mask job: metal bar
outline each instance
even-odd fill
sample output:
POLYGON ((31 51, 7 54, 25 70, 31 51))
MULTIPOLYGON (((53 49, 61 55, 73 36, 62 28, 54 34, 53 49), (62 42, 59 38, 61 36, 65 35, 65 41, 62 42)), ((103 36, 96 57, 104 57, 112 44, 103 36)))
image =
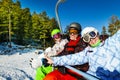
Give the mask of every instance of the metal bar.
POLYGON ((64 0, 58 0, 55 7, 55 12, 58 24, 62 34, 63 34, 63 32, 62 28, 58 14, 58 7, 61 2, 64 2, 64 0))
POLYGON ((81 71, 74 68, 70 66, 64 66, 67 68, 72 70, 81 75, 88 80, 99 80, 99 79, 93 76, 81 71))

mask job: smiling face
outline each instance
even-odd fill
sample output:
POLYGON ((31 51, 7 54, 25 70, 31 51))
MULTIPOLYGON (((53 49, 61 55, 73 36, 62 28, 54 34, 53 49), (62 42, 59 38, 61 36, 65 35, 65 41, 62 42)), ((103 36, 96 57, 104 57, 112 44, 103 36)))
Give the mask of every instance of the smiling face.
POLYGON ((96 44, 98 41, 99 40, 99 36, 94 37, 96 38, 91 38, 89 44, 92 45, 96 44))
POLYGON ((89 44, 92 48, 94 48, 100 45, 101 41, 99 37, 99 36, 94 37, 96 38, 91 38, 89 44))
POLYGON ((58 33, 54 35, 53 34, 53 38, 55 42, 56 43, 61 41, 61 35, 62 34, 58 33))
POLYGON ((70 40, 76 40, 78 36, 78 31, 74 29, 70 29, 69 32, 70 40))

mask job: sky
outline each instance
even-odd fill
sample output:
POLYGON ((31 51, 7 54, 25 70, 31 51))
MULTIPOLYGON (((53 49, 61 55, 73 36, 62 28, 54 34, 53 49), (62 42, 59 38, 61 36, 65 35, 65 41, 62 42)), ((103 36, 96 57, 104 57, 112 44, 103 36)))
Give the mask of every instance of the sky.
MULTIPOLYGON (((88 26, 92 26, 96 28, 101 32, 102 31, 102 27, 105 26, 106 26, 107 29, 109 27, 107 27, 111 17, 111 16, 115 15, 116 16, 120 17, 120 0, 65 0, 65 2, 64 3, 60 3, 58 6, 58 13, 62 29, 64 31, 67 25, 68 25, 72 22, 77 22, 81 24, 82 28, 83 30, 83 28, 88 26)), ((29 8, 31 13, 35 11, 35 12, 40 13, 44 11, 46 11, 48 16, 51 18, 54 17, 56 18, 55 11, 55 6, 58 0, 19 0, 21 3, 21 7, 24 8, 29 8)))

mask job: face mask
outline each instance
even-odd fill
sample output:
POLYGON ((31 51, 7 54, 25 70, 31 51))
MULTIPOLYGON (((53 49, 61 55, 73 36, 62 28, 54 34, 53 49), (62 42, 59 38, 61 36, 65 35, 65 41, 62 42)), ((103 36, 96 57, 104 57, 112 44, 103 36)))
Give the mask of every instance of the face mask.
POLYGON ((94 48, 95 47, 99 46, 101 42, 100 39, 94 44, 90 45, 90 46, 94 48))

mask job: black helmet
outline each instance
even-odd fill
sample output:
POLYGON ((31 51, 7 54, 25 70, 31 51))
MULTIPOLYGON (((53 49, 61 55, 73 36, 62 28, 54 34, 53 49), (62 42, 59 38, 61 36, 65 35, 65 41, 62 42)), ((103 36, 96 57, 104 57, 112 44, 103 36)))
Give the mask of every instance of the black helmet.
POLYGON ((68 31, 70 28, 73 28, 77 30, 78 30, 79 34, 81 31, 81 25, 79 23, 75 22, 71 23, 68 27, 68 31))

